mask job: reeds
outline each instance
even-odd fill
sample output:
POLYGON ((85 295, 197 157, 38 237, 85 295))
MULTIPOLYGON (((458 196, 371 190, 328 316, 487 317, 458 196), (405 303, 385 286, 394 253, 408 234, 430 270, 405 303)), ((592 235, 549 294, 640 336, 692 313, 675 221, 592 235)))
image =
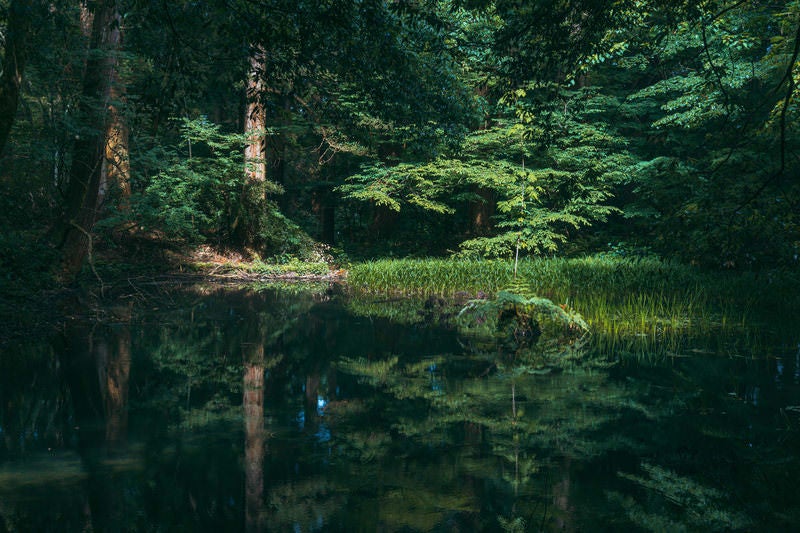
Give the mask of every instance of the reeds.
POLYGON ((348 272, 348 282, 351 287, 360 292, 390 294, 406 296, 428 296, 432 295, 451 296, 461 292, 465 292, 476 295, 482 292, 488 294, 494 293, 506 286, 513 277, 513 264, 503 261, 488 261, 445 259, 384 259, 353 265, 348 272))
POLYGON ((513 277, 513 264, 503 261, 485 260, 487 261, 471 260, 437 259, 410 260, 379 260, 353 265, 348 273, 349 286, 360 292, 413 296, 427 296, 431 295, 452 296, 458 293, 465 292, 474 295, 481 293, 491 294, 503 288, 513 277))
POLYGON ((482 297, 510 287, 527 286, 527 297, 537 295, 579 312, 590 325, 598 343, 635 354, 658 344, 662 353, 679 355, 687 351, 687 337, 718 336, 723 332, 739 332, 749 327, 785 321, 800 310, 800 282, 788 276, 778 278, 745 273, 726 273, 702 271, 690 266, 652 259, 632 260, 603 256, 574 259, 533 259, 520 262, 516 282, 513 276, 513 262, 496 261, 435 259, 419 260, 382 260, 354 265, 349 272, 348 283, 357 292, 407 296, 482 297))

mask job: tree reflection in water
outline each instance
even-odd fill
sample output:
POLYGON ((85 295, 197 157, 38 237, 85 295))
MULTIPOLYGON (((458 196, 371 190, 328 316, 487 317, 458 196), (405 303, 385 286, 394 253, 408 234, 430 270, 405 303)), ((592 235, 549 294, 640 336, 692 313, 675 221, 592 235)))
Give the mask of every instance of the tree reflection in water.
POLYGON ((243 389, 243 406, 245 425, 245 492, 246 496, 245 509, 246 532, 257 532, 262 530, 261 513, 264 484, 264 473, 263 466, 265 450, 264 411, 264 399, 263 390, 264 386, 263 344, 246 355, 243 389))
MULTIPOLYGON (((549 342, 546 330, 536 343, 500 343, 458 330, 447 318, 406 300, 394 303, 343 299, 329 291, 216 289, 175 294, 171 305, 146 301, 113 312, 114 323, 73 323, 52 341, 4 348, 0 364, 0 530, 63 530, 387 530, 438 531, 463 530, 658 529, 658 524, 694 529, 702 522, 720 529, 741 529, 757 523, 780 529, 800 519, 789 481, 798 475, 798 419, 792 407, 800 404, 796 348, 783 357, 764 361, 703 357, 644 362, 598 355, 590 343, 549 342)), ((686 339, 686 345, 709 346, 708 339, 686 339)))

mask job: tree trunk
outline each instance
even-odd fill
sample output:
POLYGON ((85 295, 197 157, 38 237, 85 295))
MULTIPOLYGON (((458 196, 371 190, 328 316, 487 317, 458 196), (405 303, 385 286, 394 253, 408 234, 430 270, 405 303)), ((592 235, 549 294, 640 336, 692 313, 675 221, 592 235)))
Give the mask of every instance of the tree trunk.
POLYGON ((114 82, 110 88, 109 121, 106 133, 105 151, 101 179, 101 199, 110 191, 118 201, 119 210, 126 212, 130 210, 129 202, 131 194, 129 152, 129 131, 120 108, 124 103, 124 87, 115 76, 114 82))
MULTIPOLYGON (((109 132, 115 132, 121 119, 112 99, 118 84, 118 52, 122 45, 121 22, 118 0, 102 0, 96 4, 93 16, 90 53, 87 59, 83 90, 84 102, 81 112, 87 126, 76 142, 62 223, 62 265, 59 274, 63 282, 71 282, 79 272, 87 255, 91 254, 91 232, 105 191, 103 187, 107 172, 106 155, 109 148, 109 132)), ((115 157, 127 156, 127 146, 124 150, 119 146, 127 136, 121 133, 112 142, 111 150, 115 157)), ((113 171, 120 172, 119 168, 127 169, 127 163, 113 171)))
POLYGON ((263 49, 259 46, 253 46, 249 60, 250 68, 247 75, 246 98, 243 129, 246 138, 244 151, 245 161, 245 173, 244 196, 238 209, 239 213, 228 227, 239 242, 251 246, 258 245, 261 239, 259 235, 262 223, 262 215, 266 208, 266 181, 267 173, 265 148, 266 110, 262 101, 264 86, 263 80, 265 65, 265 57, 263 49), (242 218, 245 222, 241 223, 242 218))
POLYGON ((470 211, 472 226, 473 235, 482 236, 489 235, 493 228, 493 223, 492 218, 495 214, 496 202, 494 191, 483 187, 475 187, 474 192, 480 196, 481 200, 474 202, 470 204, 470 211))
MULTIPOLYGON (((108 114, 106 127, 104 157, 101 169, 101 178, 98 205, 102 204, 110 192, 118 202, 120 210, 129 211, 129 201, 131 193, 130 180, 129 145, 129 131, 123 113, 123 109, 125 102, 126 88, 119 74, 119 59, 115 58, 114 66, 110 72, 111 77, 110 84, 104 99, 108 114)), ((110 42, 112 46, 108 52, 117 56, 123 45, 122 18, 117 8, 109 30, 116 35, 111 36, 110 42)), ((93 20, 92 13, 84 3, 81 10, 81 23, 84 32, 91 31, 93 20)))
POLYGON ((246 172, 248 182, 263 183, 266 179, 265 142, 266 118, 266 111, 262 101, 264 86, 263 80, 265 65, 264 49, 259 46, 253 49, 250 58, 250 69, 247 82, 247 100, 244 127, 244 131, 247 138, 247 143, 245 147, 245 158, 247 163, 246 172))
POLYGON ((371 238, 376 239, 386 238, 392 231, 394 225, 399 216, 397 211, 395 211, 383 205, 377 205, 373 207, 373 218, 369 230, 371 238))
POLYGON ((14 122, 18 105, 23 73, 27 56, 26 43, 30 42, 32 14, 30 12, 34 2, 21 0, 12 0, 9 7, 9 16, 5 42, 5 49, 2 66, 2 75, 0 75, 0 155, 2 155, 14 122))
POLYGON ((319 224, 319 236, 321 241, 326 244, 331 246, 335 246, 335 198, 333 192, 326 188, 318 188, 312 195, 312 211, 318 216, 319 224))

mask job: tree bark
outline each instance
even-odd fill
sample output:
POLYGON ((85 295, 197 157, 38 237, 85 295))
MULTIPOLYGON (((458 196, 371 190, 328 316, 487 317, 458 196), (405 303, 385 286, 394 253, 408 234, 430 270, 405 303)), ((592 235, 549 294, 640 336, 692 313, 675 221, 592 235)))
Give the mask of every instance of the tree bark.
MULTIPOLYGON (((91 250, 92 241, 91 233, 104 192, 103 186, 107 172, 106 155, 109 148, 109 132, 116 130, 115 122, 122 119, 112 100, 118 79, 118 53, 122 46, 121 16, 118 0, 101 0, 95 5, 90 50, 86 63, 81 114, 86 120, 86 127, 76 142, 62 222, 62 261, 60 275, 62 282, 70 282, 74 280, 91 250)), ((112 143, 112 153, 122 153, 119 145, 126 136, 121 134, 112 143)))
POLYGON ((262 46, 254 45, 251 49, 246 85, 246 99, 243 130, 245 135, 245 169, 244 198, 240 208, 244 216, 245 223, 241 224, 238 214, 230 227, 236 239, 247 246, 259 246, 262 242, 260 235, 263 214, 267 208, 267 174, 266 151, 266 109, 263 103, 264 85, 264 73, 266 66, 266 56, 262 46))
POLYGON ((12 0, 9 7, 9 16, 2 67, 2 75, 0 75, 0 155, 2 155, 15 119, 19 100, 20 92, 27 55, 26 45, 30 40, 33 2, 22 0, 12 0))
POLYGON ((335 246, 335 198, 332 191, 325 187, 319 187, 312 195, 312 211, 317 214, 319 222, 319 236, 321 241, 326 244, 331 246, 335 246))
MULTIPOLYGON (((129 132, 123 112, 126 94, 126 88, 120 76, 118 58, 115 58, 114 67, 110 72, 111 78, 105 99, 107 103, 108 118, 106 128, 104 158, 101 169, 101 179, 98 203, 102 204, 110 192, 118 200, 120 210, 129 212, 129 201, 131 193, 130 178, 129 147, 129 132)), ((110 39, 112 46, 110 53, 118 55, 123 45, 122 18, 118 8, 113 16, 110 29, 113 34, 110 39)), ((82 27, 91 27, 93 20, 92 12, 82 5, 81 16, 82 27)))
POLYGON ((247 138, 247 143, 245 147, 245 159, 247 164, 246 175, 249 183, 263 183, 266 179, 265 140, 264 134, 266 129, 266 110, 262 101, 264 86, 263 78, 265 65, 264 49, 258 46, 253 49, 250 58, 250 69, 247 82, 247 100, 244 127, 244 131, 247 138))
POLYGON ((490 189, 482 187, 475 187, 474 192, 480 196, 481 200, 470 203, 470 212, 472 224, 472 230, 475 235, 480 236, 489 235, 493 229, 493 222, 492 217, 494 216, 496 207, 496 200, 494 192, 490 189))
POLYGON ((110 90, 110 102, 108 108, 110 118, 106 132, 105 155, 101 174, 101 200, 108 192, 112 192, 118 201, 119 210, 126 212, 130 210, 129 202, 131 194, 129 152, 129 131, 120 106, 124 104, 124 86, 116 75, 110 90))

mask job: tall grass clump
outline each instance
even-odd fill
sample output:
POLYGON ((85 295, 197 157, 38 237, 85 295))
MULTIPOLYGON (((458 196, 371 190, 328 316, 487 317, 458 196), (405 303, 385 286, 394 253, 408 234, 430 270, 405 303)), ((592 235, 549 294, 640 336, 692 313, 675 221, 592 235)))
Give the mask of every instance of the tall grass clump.
POLYGON ((478 293, 493 294, 507 285, 513 277, 513 265, 506 261, 493 260, 445 259, 408 259, 392 260, 388 259, 362 263, 352 266, 348 273, 348 283, 354 289, 361 292, 414 296, 427 296, 431 295, 452 296, 458 293, 480 294, 478 293))
POLYGON ((542 297, 580 313, 589 324, 595 336, 610 344, 622 343, 630 349, 667 341, 675 353, 679 352, 687 337, 724 330, 733 331, 757 324, 784 322, 800 309, 800 282, 788 275, 776 277, 746 273, 708 272, 691 266, 651 258, 629 259, 607 256, 594 256, 582 258, 543 258, 520 261, 516 280, 512 262, 450 259, 400 260, 382 260, 355 265, 349 272, 349 282, 352 288, 363 293, 386 294, 401 296, 491 296, 504 289, 528 297, 542 297))
MULTIPOLYGON (((652 258, 628 259, 600 255, 581 258, 535 258, 519 262, 517 284, 524 283, 532 294, 576 306, 597 308, 604 313, 609 307, 630 309, 646 307, 661 313, 678 308, 689 310, 709 309, 718 312, 735 312, 762 316, 797 311, 800 307, 800 277, 787 274, 778 277, 753 273, 734 273, 701 271, 691 266, 652 258)), ((493 294, 512 285, 514 267, 512 262, 503 260, 437 259, 384 259, 352 265, 348 277, 350 286, 359 292, 401 295, 428 295, 451 296, 460 292, 493 294)))
MULTIPOLYGON (((588 257, 583 259, 546 258, 523 260, 518 265, 518 277, 536 294, 563 301, 588 292, 602 292, 609 295, 670 290, 692 291, 703 282, 691 268, 653 260, 630 261, 617 259, 588 257)), ((389 259, 372 261, 354 265, 348 275, 350 285, 357 290, 366 292, 414 295, 433 295, 448 296, 461 292, 492 294, 511 285, 514 278, 513 262, 501 260, 436 259, 389 259)))

